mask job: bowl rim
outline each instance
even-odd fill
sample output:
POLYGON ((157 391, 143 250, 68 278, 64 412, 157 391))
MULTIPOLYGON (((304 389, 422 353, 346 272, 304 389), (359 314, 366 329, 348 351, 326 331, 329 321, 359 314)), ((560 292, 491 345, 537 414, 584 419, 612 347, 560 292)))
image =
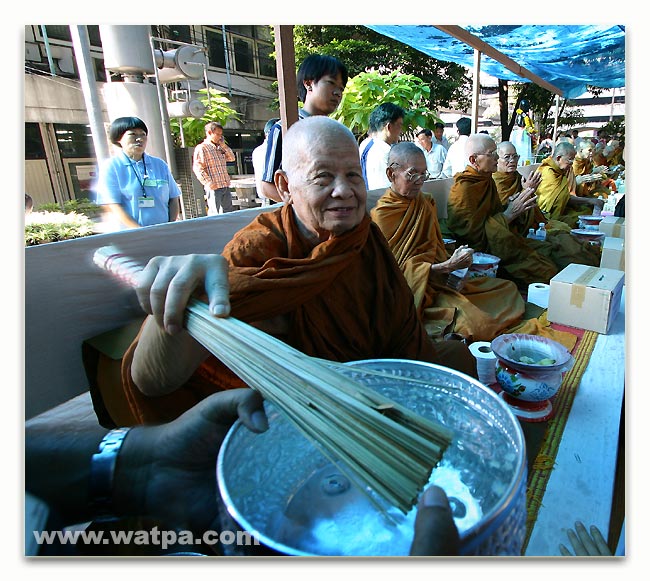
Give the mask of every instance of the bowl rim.
MULTIPOLYGON (((506 509, 520 492, 521 488, 526 486, 528 468, 527 463, 527 450, 526 441, 519 421, 509 405, 493 390, 484 385, 478 379, 453 369, 454 373, 459 375, 492 399, 502 410, 510 420, 514 430, 513 437, 517 446, 521 451, 523 459, 509 483, 507 491, 503 496, 502 502, 486 513, 480 521, 460 534, 461 554, 470 554, 481 541, 484 526, 479 527, 484 521, 489 522, 487 530, 498 527, 508 514, 506 509)), ((314 557, 327 556, 307 552, 277 541, 253 526, 247 517, 241 513, 234 501, 226 485, 225 458, 229 443, 240 429, 247 429, 241 420, 237 419, 228 431, 220 447, 217 457, 217 490, 230 516, 246 531, 270 548, 287 555, 314 557)), ((353 360, 344 364, 353 367, 382 362, 388 362, 428 367, 448 372, 450 368, 440 365, 422 361, 399 359, 378 359, 353 360)))
POLYGON ((499 335, 491 341, 491 348, 497 358, 502 360, 512 367, 521 371, 543 371, 552 372, 563 367, 571 360, 572 356, 569 350, 562 344, 549 338, 539 335, 515 333, 499 335), (557 359, 555 365, 544 366, 533 364, 526 364, 508 357, 504 352, 506 344, 523 338, 541 343, 550 343, 558 348, 563 358, 557 359))

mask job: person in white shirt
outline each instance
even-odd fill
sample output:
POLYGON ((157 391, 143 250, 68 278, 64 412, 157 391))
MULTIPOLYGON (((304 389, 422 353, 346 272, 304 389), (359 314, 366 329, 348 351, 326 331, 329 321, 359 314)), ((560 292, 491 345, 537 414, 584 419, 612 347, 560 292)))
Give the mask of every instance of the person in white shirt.
POLYGON ((390 187, 391 183, 386 174, 391 146, 398 142, 402 129, 405 112, 403 108, 392 103, 383 103, 372 111, 369 121, 368 137, 362 141, 359 147, 359 152, 363 176, 367 189, 371 190, 390 187))
POLYGON ((433 137, 432 142, 435 144, 442 145, 447 152, 450 147, 450 143, 444 134, 445 125, 441 122, 434 123, 433 137))
POLYGON ((433 142, 432 137, 432 131, 428 129, 422 129, 416 133, 415 143, 424 153, 429 174, 432 179, 440 179, 443 167, 447 154, 447 150, 441 145, 433 142))
POLYGON ((261 183, 265 164, 265 158, 268 142, 268 137, 270 130, 280 119, 278 118, 273 118, 266 122, 264 129, 264 134, 265 138, 262 144, 258 145, 252 152, 252 161, 256 184, 257 195, 262 199, 262 205, 267 206, 271 204, 272 200, 271 200, 263 194, 263 187, 261 183))
POLYGON ((443 168, 441 178, 451 178, 457 173, 464 171, 469 162, 468 156, 465 151, 465 144, 471 132, 471 118, 463 118, 457 119, 456 126, 459 136, 457 140, 450 146, 443 168))

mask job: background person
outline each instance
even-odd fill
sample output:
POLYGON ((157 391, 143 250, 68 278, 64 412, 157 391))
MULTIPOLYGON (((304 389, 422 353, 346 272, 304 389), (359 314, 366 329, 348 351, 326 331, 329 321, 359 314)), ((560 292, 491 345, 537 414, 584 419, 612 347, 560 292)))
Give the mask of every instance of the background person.
POLYGON ((105 206, 117 219, 123 228, 133 228, 175 221, 179 215, 181 191, 173 177, 167 163, 163 160, 145 153, 147 142, 148 130, 145 122, 136 117, 122 117, 114 120, 109 127, 109 141, 122 150, 118 154, 103 162, 100 166, 97 188, 97 203, 105 206))
POLYGON ((388 159, 391 147, 400 140, 405 112, 403 108, 393 103, 387 102, 379 105, 372 111, 369 120, 369 128, 368 135, 359 146, 359 155, 363 177, 367 189, 371 190, 389 187, 390 182, 386 174, 388 166, 388 159))
POLYGON ((443 168, 441 177, 448 178, 454 177, 456 174, 465 170, 468 164, 468 159, 465 152, 465 146, 468 138, 471 132, 471 118, 461 118, 456 121, 456 126, 458 134, 458 138, 449 148, 443 168))
MULTIPOLYGON (((348 78, 347 67, 338 58, 328 55, 313 54, 307 57, 300 66, 297 73, 297 83, 298 99, 304 104, 298 111, 299 120, 311 116, 329 116, 339 107, 348 78)), ((260 184, 263 196, 271 200, 281 203, 282 199, 275 186, 274 179, 275 172, 282 167, 282 125, 278 121, 270 130, 264 162, 264 167, 260 184)))
POLYGON ((423 129, 416 133, 415 143, 423 152, 425 156, 427 166, 427 170, 431 179, 440 179, 447 153, 445 148, 441 144, 433 143, 431 130, 423 129))
POLYGON ((433 134, 433 143, 435 144, 442 145, 447 151, 451 145, 444 134, 445 127, 444 123, 440 122, 436 122, 434 125, 433 134))
POLYGON ((230 188, 231 179, 227 169, 227 162, 232 162, 236 160, 236 156, 229 146, 225 143, 222 125, 216 122, 210 122, 205 125, 205 140, 195 147, 193 158, 193 170, 197 178, 204 187, 209 216, 230 212, 234 210, 232 202, 232 194, 230 188))
POLYGON ((264 161, 266 152, 268 145, 268 136, 272 127, 281 119, 278 118, 273 118, 266 122, 264 129, 264 134, 265 138, 262 144, 258 145, 252 152, 252 161, 256 183, 256 188, 257 194, 262 200, 262 205, 267 206, 274 202, 265 196, 262 182, 262 177, 264 169, 264 161))

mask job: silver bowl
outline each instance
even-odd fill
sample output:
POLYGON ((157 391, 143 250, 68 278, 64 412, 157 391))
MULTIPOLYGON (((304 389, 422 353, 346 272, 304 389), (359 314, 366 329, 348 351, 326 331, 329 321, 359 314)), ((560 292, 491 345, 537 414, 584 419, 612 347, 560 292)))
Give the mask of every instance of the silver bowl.
MULTIPOLYGON (((240 527, 273 551, 285 555, 318 556, 373 556, 408 555, 412 539, 415 508, 405 516, 347 475, 345 468, 327 458, 267 401, 269 431, 255 435, 238 422, 230 430, 220 450, 217 467, 220 494, 230 515, 240 527)), ((386 359, 351 362, 346 374, 418 413, 451 428, 454 438, 429 482, 441 486, 448 495, 460 535, 462 555, 519 555, 523 544, 526 518, 525 495, 527 462, 523 434, 519 423, 508 406, 492 391, 473 378, 449 368, 415 361, 386 359), (383 371, 388 377, 373 375, 363 370, 383 371)))

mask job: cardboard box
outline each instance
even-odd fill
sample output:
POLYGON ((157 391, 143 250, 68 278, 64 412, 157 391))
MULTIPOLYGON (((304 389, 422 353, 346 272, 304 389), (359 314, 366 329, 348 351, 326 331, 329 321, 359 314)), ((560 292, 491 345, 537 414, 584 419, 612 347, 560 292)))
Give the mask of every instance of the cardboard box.
POLYGON ((610 269, 625 271, 625 240, 621 238, 605 237, 602 246, 602 252, 600 266, 602 268, 612 268, 610 269))
POLYGON ((620 218, 613 216, 607 216, 600 221, 599 230, 605 233, 606 236, 625 239, 625 218, 620 218))
POLYGON ((547 317, 548 321, 593 331, 603 334, 607 334, 614 320, 619 313, 621 297, 624 283, 624 272, 607 268, 601 268, 577 264, 570 264, 551 279, 547 317))

